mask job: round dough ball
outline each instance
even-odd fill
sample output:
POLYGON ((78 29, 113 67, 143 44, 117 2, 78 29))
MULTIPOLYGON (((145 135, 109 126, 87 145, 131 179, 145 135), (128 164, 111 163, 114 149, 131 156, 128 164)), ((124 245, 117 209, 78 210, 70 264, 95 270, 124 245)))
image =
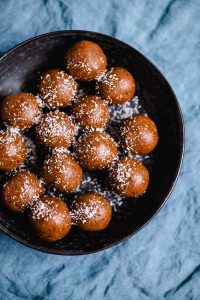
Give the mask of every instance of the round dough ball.
POLYGON ((77 92, 78 86, 75 80, 65 72, 58 69, 53 69, 48 71, 41 76, 41 80, 39 86, 39 92, 41 97, 49 108, 55 108, 53 109, 66 107, 74 98, 77 92))
POLYGON ((74 77, 76 79, 84 81, 89 81, 94 80, 105 70, 107 63, 107 59, 103 51, 99 45, 95 43, 90 41, 82 40, 82 41, 75 43, 66 53, 65 58, 65 62, 66 68, 68 73, 74 77))
POLYGON ((53 153, 45 160, 43 169, 43 173, 44 179, 46 183, 50 184, 58 189, 59 191, 64 192, 70 192, 72 191, 80 185, 82 179, 82 175, 83 175, 82 169, 76 161, 70 154, 62 153, 55 153, 57 152, 53 153))
POLYGON ((3 100, 1 108, 1 117, 4 122, 10 126, 19 128, 19 130, 24 131, 28 130, 31 126, 35 124, 41 114, 42 110, 36 97, 30 93, 23 92, 19 92, 21 93, 14 94, 7 97, 3 100))
POLYGON ((112 68, 103 75, 99 80, 97 84, 97 89, 102 99, 108 100, 110 104, 117 105, 119 105, 131 100, 135 93, 135 82, 133 77, 126 69, 119 67, 114 67, 116 68, 112 68))
POLYGON ((101 195, 97 193, 93 192, 88 192, 90 193, 84 193, 79 195, 76 199, 72 206, 72 210, 71 214, 73 222, 78 225, 79 228, 86 231, 97 231, 105 229, 108 225, 111 219, 112 213, 112 209, 108 200, 101 195))
POLYGON ((76 145, 76 154, 81 164, 88 170, 95 170, 102 169, 111 165, 111 164, 117 156, 118 152, 116 144, 112 138, 111 137, 111 136, 106 133, 98 131, 92 131, 81 136, 76 145))
POLYGON ((25 161, 26 157, 26 145, 24 140, 20 134, 16 131, 12 129, 7 129, 6 131, 0 130, 0 170, 3 171, 8 171, 13 170, 17 168, 25 161))
POLYGON ((102 128, 106 127, 109 117, 109 111, 108 107, 103 101, 100 97, 95 96, 91 95, 87 95, 89 96, 84 96, 79 98, 79 100, 72 105, 72 111, 73 115, 75 118, 76 123, 83 128, 89 127, 90 128, 102 128))
POLYGON ((120 129, 121 135, 121 143, 123 148, 133 154, 146 154, 152 151, 156 146, 158 142, 158 134, 157 129, 155 124, 151 119, 144 115, 136 115, 129 119, 124 121, 120 129))
POLYGON ((57 110, 58 111, 52 111, 43 115, 40 121, 35 128, 36 136, 37 141, 43 144, 47 147, 51 148, 66 147, 70 146, 70 145, 73 140, 75 132, 75 127, 68 116, 63 112, 61 112, 57 110))
POLYGON ((145 193, 149 183, 149 173, 145 166, 143 164, 136 160, 132 158, 126 157, 122 157, 116 164, 112 169, 110 175, 110 179, 112 184, 116 190, 121 196, 128 197, 136 197, 141 195, 145 193))
POLYGON ((31 202, 39 197, 44 195, 44 188, 40 181, 38 179, 36 175, 26 170, 21 170, 9 179, 4 185, 2 191, 2 200, 5 206, 9 209, 14 212, 20 213, 24 211, 31 203, 31 202))
POLYGON ((61 239, 69 233, 71 226, 71 219, 69 211, 65 202, 60 199, 56 197, 49 196, 45 196, 38 200, 39 201, 34 202, 30 209, 29 220, 33 228, 38 236, 43 240, 48 242, 52 242, 57 241, 61 239))

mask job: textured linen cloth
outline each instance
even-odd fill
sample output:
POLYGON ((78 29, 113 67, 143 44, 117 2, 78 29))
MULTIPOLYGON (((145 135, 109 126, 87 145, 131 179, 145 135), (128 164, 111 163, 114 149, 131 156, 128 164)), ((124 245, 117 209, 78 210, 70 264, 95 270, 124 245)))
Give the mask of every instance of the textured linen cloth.
POLYGON ((0 232, 0 299, 12 300, 19 299, 42 299, 99 300, 103 299, 126 300, 187 299, 196 300, 200 299, 200 158, 200 17, 200 0, 165 0, 161 1, 135 0, 68 0, 36 0, 24 1, 0 0, 0 54, 4 53, 12 47, 29 38, 46 32, 67 29, 81 29, 101 32, 118 38, 130 44, 147 56, 164 74, 170 83, 178 98, 184 115, 186 131, 186 147, 183 167, 175 189, 167 203, 153 221, 138 233, 127 241, 105 251, 90 255, 78 257, 65 257, 41 253, 23 246, 0 232))

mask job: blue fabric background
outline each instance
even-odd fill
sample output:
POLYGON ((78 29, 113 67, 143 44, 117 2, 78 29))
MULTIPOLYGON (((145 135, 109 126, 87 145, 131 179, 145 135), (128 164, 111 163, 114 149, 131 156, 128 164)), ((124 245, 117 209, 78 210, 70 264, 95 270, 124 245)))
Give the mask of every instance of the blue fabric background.
POLYGON ((200 170, 200 67, 200 0, 165 0, 161 1, 135 0, 70 0, 32 0, 28 1, 0 0, 0 53, 2 54, 10 48, 30 37, 47 32, 64 29, 83 29, 101 32, 118 38, 132 45, 151 59, 165 75, 172 86, 178 98, 184 114, 186 130, 186 146, 184 162, 181 174, 175 189, 168 202, 153 221, 136 235, 124 243, 102 252, 91 255, 79 257, 64 257, 45 254, 30 249, 14 241, 4 234, 0 232, 0 299, 50 299, 91 300, 112 299, 116 300, 177 299, 187 299, 196 300, 200 299, 200 170))

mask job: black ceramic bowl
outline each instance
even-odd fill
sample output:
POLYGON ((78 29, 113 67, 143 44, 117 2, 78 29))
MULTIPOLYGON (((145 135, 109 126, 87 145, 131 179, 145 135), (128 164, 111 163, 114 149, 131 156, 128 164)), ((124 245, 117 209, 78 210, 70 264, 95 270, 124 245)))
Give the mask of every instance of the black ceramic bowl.
MULTIPOLYGON (((4 55, 0 60, 0 96, 1 100, 6 96, 12 93, 20 91, 29 91, 35 93, 37 88, 37 80, 40 73, 51 68, 64 68, 63 59, 65 51, 76 41, 84 39, 91 40, 99 44, 103 49, 108 58, 108 65, 123 66, 133 73, 136 81, 137 91, 137 95, 140 101, 140 111, 145 111, 155 122, 158 128, 159 136, 159 143, 157 147, 150 156, 149 163, 144 161, 149 169, 150 173, 150 184, 146 194, 137 199, 125 199, 113 214, 112 220, 108 228, 100 232, 92 233, 82 232, 76 228, 73 228, 68 236, 58 242, 52 243, 46 243, 37 238, 28 225, 26 216, 16 216, 0 205, 0 229, 18 241, 26 245, 42 251, 56 254, 71 255, 85 254, 95 252, 112 246, 126 239, 135 233, 151 220, 163 205, 175 184, 181 164, 183 152, 183 122, 179 105, 175 95, 167 81, 154 65, 135 49, 128 45, 114 38, 98 33, 83 31, 61 31, 46 34, 33 38, 17 46, 4 55)), ((100 180, 105 175, 97 174, 100 180)), ((42 163, 38 160, 35 167, 42 163)), ((2 174, 2 181, 6 176, 2 174)), ((102 192, 104 187, 102 183, 102 192)))

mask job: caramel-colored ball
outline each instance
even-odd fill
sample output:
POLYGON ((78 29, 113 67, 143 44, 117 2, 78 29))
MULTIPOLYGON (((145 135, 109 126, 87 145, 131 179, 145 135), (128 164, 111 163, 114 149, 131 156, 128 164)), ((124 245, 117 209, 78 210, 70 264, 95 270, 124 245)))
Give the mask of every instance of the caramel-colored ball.
POLYGON ((117 156, 118 152, 116 144, 112 138, 111 137, 111 136, 106 133, 98 131, 92 131, 81 136, 76 145, 76 149, 75 149, 78 159, 82 165, 84 167, 88 170, 95 170, 102 169, 111 165, 111 164, 117 156))
POLYGON ((119 67, 114 67, 116 68, 112 68, 103 75, 99 80, 97 84, 97 89, 102 99, 108 100, 110 104, 117 105, 119 105, 131 100, 135 93, 135 82, 133 77, 126 69, 119 67))
POLYGON ((24 131, 28 130, 31 126, 35 124, 39 117, 42 111, 38 101, 37 102, 37 98, 33 95, 29 93, 23 92, 15 94, 14 94, 7 97, 3 100, 1 108, 1 117, 4 122, 10 126, 19 128, 19 130, 24 131))
POLYGON ((32 226, 39 238, 45 241, 50 242, 58 241, 68 234, 70 230, 71 226, 71 219, 69 211, 67 206, 64 201, 56 197, 50 196, 45 196, 38 200, 39 201, 34 202, 30 209, 29 220, 32 226))
POLYGON ((76 81, 69 75, 63 71, 62 71, 58 69, 53 69, 48 71, 41 76, 41 80, 39 86, 39 92, 41 97, 44 101, 47 106, 53 109, 66 107, 69 103, 70 104, 77 92, 78 87, 76 81))
POLYGON ((2 189, 2 200, 4 205, 9 209, 14 212, 19 213, 23 212, 31 203, 39 197, 44 195, 44 189, 42 184, 38 179, 36 175, 26 170, 21 170, 9 179, 4 185, 2 189))
POLYGON ((89 193, 84 193, 79 195, 76 199, 72 206, 72 211, 71 213, 73 222, 78 225, 79 228, 85 231, 97 231, 105 229, 108 225, 111 219, 112 213, 112 209, 108 200, 101 195, 97 193, 93 192, 87 192, 89 193))
POLYGON ((36 134, 36 138, 38 142, 50 148, 66 147, 70 146, 70 145, 73 140, 75 132, 75 127, 68 116, 63 112, 61 112, 57 110, 58 111, 52 111, 43 115, 40 121, 37 125, 35 129, 36 134))
POLYGON ((20 134, 16 131, 12 129, 7 129, 6 131, 0 130, 0 170, 3 171, 8 171, 13 170, 17 168, 25 161, 26 157, 26 145, 24 140, 20 134))
POLYGON ((76 79, 83 81, 89 81, 94 80, 105 70, 107 63, 107 59, 103 51, 99 45, 95 43, 90 41, 82 40, 82 41, 75 43, 66 53, 65 58, 65 62, 66 68, 68 73, 74 77, 76 79))
POLYGON ((149 173, 145 166, 141 163, 135 159, 126 157, 122 157, 111 170, 110 177, 111 182, 116 190, 121 196, 128 197, 136 197, 141 195, 146 192, 147 186, 148 188, 149 178, 149 173))
POLYGON ((106 127, 109 117, 109 111, 108 107, 103 101, 100 97, 95 96, 91 95, 86 96, 80 97, 78 101, 73 104, 72 109, 73 116, 75 117, 75 120, 78 125, 84 128, 88 127, 91 128, 102 128, 106 127))
POLYGON ((146 154, 152 151, 156 146, 158 142, 158 134, 157 129, 155 124, 151 119, 144 115, 136 115, 131 118, 123 122, 123 123, 120 129, 121 135, 121 143, 123 148, 133 154, 146 154))
POLYGON ((76 161, 71 155, 64 153, 56 153, 56 152, 52 154, 45 160, 43 169, 43 173, 44 179, 46 183, 50 184, 58 189, 59 191, 64 192, 70 192, 72 191, 80 185, 82 179, 82 175, 83 175, 82 169, 76 161))

